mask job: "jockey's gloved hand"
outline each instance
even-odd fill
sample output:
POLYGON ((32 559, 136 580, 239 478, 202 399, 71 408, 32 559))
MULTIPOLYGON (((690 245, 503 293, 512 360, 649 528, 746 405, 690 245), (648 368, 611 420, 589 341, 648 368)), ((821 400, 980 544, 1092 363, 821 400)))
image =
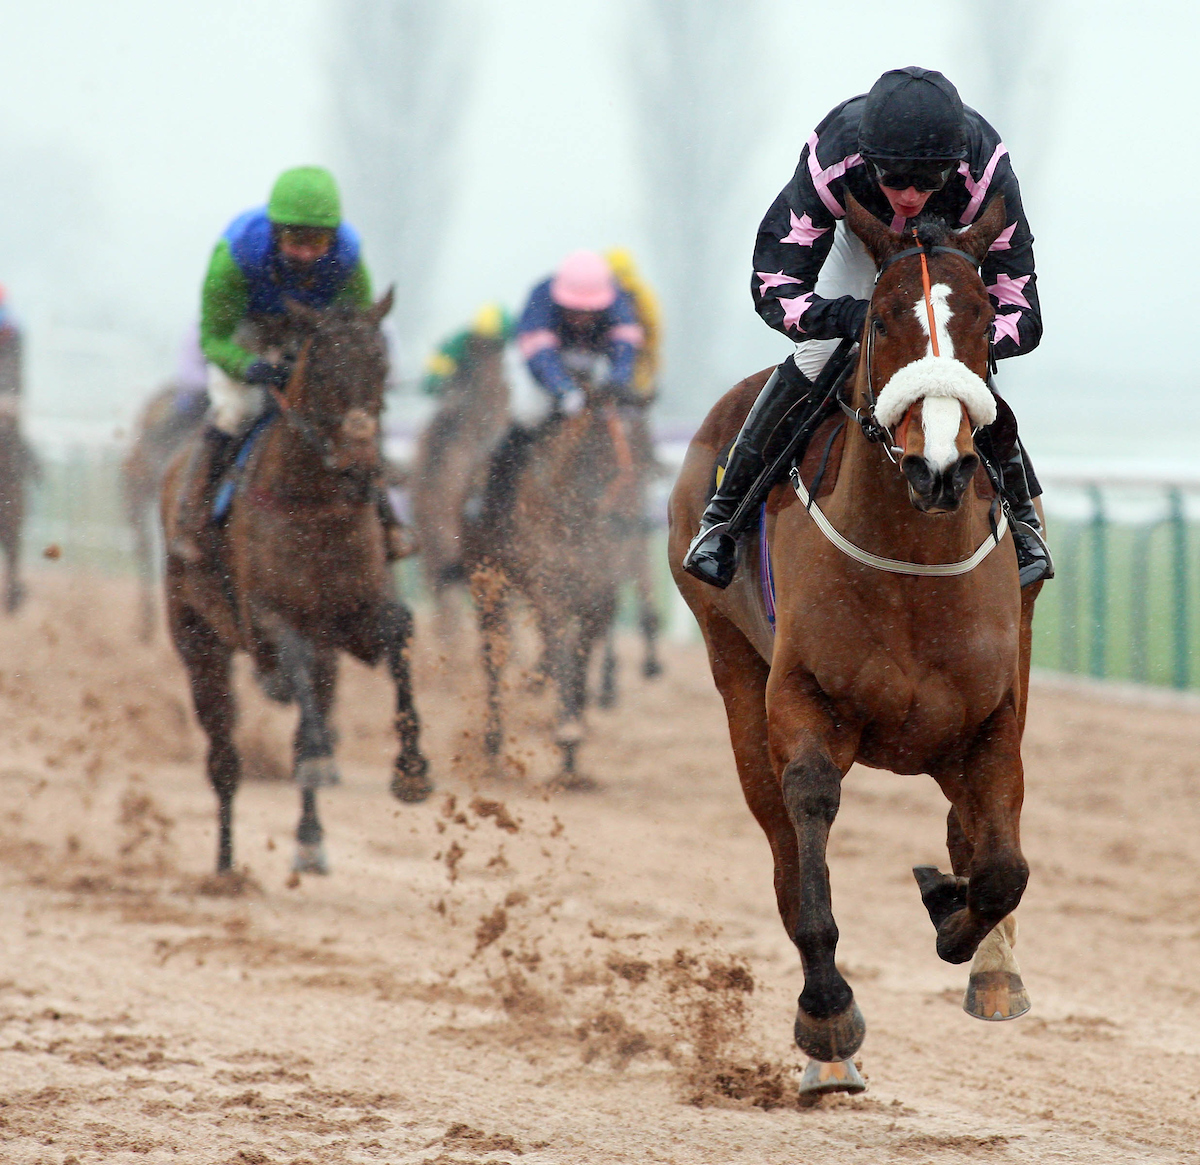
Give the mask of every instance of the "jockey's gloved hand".
POLYGON ((840 313, 840 324, 839 333, 843 338, 847 338, 856 342, 860 341, 870 305, 868 300, 849 300, 848 304, 840 313))
POLYGON ((282 389, 289 383, 293 370, 293 365, 287 361, 273 363, 263 360, 257 360, 248 367, 244 375, 244 380, 246 384, 269 386, 282 389))
POLYGON ((576 416, 584 407, 586 403, 586 396, 582 390, 575 388, 565 392, 559 397, 558 404, 559 410, 568 417, 576 416))

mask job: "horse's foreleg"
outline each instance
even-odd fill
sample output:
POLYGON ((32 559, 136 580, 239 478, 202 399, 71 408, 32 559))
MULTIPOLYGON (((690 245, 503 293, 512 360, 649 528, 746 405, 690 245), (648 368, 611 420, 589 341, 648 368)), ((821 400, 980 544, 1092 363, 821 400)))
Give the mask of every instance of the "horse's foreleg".
POLYGON ((654 598, 655 587, 649 547, 649 535, 645 533, 638 535, 637 560, 635 586, 639 612, 639 626, 643 638, 644 652, 642 671, 644 678, 656 678, 663 670, 657 654, 657 641, 660 628, 660 618, 654 598))
POLYGON ((240 778, 240 763, 232 738, 235 714, 230 677, 232 651, 223 645, 214 630, 199 618, 175 617, 172 621, 172 634, 187 671, 197 717, 209 741, 207 760, 207 775, 218 801, 218 834, 217 873, 223 873, 232 870, 232 803, 240 778))
POLYGON ((419 748, 420 725, 413 698, 409 657, 413 620, 408 608, 398 603, 388 603, 381 614, 381 632, 385 645, 388 667, 396 688, 395 725, 400 744, 400 750, 394 765, 390 788, 392 793, 400 800, 411 803, 424 801, 434 789, 428 774, 428 761, 419 748))
POLYGON ((556 741, 562 753, 562 772, 550 782, 556 787, 573 791, 588 791, 597 788, 596 780, 577 771, 576 754, 585 734, 583 716, 586 699, 587 677, 591 657, 596 641, 610 629, 615 615, 615 592, 571 621, 577 624, 573 635, 563 634, 564 628, 554 637, 552 655, 560 705, 556 741))
POLYGON ((506 584, 499 572, 492 568, 481 568, 471 577, 471 587, 478 615, 482 661, 485 673, 486 693, 485 727, 483 741, 486 754, 491 762, 499 757, 503 742, 500 696, 500 680, 508 655, 508 638, 506 584))
MULTIPOLYGON (((1031 1005, 1013 952, 1017 930, 1015 914, 1009 914, 982 940, 973 960, 962 1008, 969 1014, 984 1020, 1003 1020, 1016 1018, 1028 1011, 1031 1005)), ((960 824, 956 808, 950 807, 947 823, 947 845, 957 886, 962 887, 964 894, 974 850, 960 824)))
POLYGON ((850 987, 834 962, 839 934, 832 911, 829 873, 826 858, 829 833, 839 808, 842 777, 854 757, 853 743, 838 740, 825 710, 789 679, 768 694, 769 739, 776 769, 782 765, 781 796, 797 841, 798 877, 790 935, 799 950, 805 974, 804 988, 798 1000, 795 1034, 797 1045, 815 1060, 826 1062, 847 1061, 861 1047, 866 1026, 850 987))
POLYGON ((613 707, 616 702, 616 682, 617 660, 615 647, 616 629, 611 623, 604 637, 600 679, 596 705, 605 709, 613 707))
POLYGON ((1015 707, 1011 703, 997 710, 981 728, 967 754, 961 774, 934 774, 953 806, 948 840, 956 876, 942 875, 928 866, 914 870, 925 905, 938 932, 937 949, 940 958, 958 964, 973 957, 985 937, 1018 906, 1028 878, 1028 865, 1020 851, 1019 820, 1023 796, 1023 773, 1020 756, 1020 731, 1015 707))
POLYGON ((294 871, 324 874, 330 871, 323 843, 323 830, 317 813, 316 791, 320 786, 337 784, 340 780, 333 758, 333 742, 326 715, 332 700, 331 664, 328 657, 316 652, 310 642, 292 628, 281 623, 274 628, 279 667, 299 708, 300 715, 293 746, 295 780, 301 791, 302 809, 296 832, 297 849, 293 862, 294 871))
POLYGON ((24 600, 26 594, 24 585, 20 578, 20 520, 13 522, 10 517, 8 528, 4 531, 3 546, 6 561, 5 590, 4 604, 6 613, 11 614, 15 613, 24 600))

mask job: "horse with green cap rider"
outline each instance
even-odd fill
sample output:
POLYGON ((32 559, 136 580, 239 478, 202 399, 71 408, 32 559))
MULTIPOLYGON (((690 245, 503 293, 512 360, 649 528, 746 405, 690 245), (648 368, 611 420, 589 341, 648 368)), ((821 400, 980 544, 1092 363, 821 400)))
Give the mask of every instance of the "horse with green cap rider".
MULTIPOLYGON (((293 371, 287 345, 292 328, 287 308, 289 300, 317 309, 343 304, 365 309, 372 305, 371 279, 363 261, 358 233, 342 217, 340 195, 333 176, 324 167, 304 166, 286 170, 275 182, 267 205, 244 212, 229 224, 214 248, 202 288, 200 346, 208 365, 209 421, 189 463, 180 497, 179 533, 171 546, 172 553, 189 561, 199 561, 203 536, 209 521, 214 490, 240 440, 257 419, 275 403, 270 390, 285 388, 293 371)), ((382 489, 378 499, 390 558, 401 557, 411 549, 382 489)))

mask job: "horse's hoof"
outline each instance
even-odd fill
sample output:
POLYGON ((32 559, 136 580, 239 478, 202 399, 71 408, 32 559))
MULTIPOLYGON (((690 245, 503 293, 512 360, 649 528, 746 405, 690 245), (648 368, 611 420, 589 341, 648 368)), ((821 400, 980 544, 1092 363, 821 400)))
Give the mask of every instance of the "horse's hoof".
POLYGON ((564 771, 545 782, 545 787, 550 791, 573 792, 590 792, 597 791, 600 787, 600 783, 590 776, 572 771, 564 771))
POLYGON ((865 1037, 865 1021, 856 1001, 852 1000, 849 1006, 842 1013, 823 1019, 815 1019, 798 1007, 794 1030, 795 1041, 798 1047, 813 1059, 828 1064, 847 1061, 860 1049, 865 1037))
POLYGON ((577 717, 560 723, 555 732, 555 743, 561 747, 568 748, 576 746, 583 740, 585 733, 583 721, 577 717))
POLYGON ((323 843, 298 843, 292 866, 293 872, 327 875, 330 870, 323 843))
POLYGON ((488 756, 493 758, 497 757, 500 753, 502 745, 502 732, 498 730, 490 730, 485 733, 484 742, 485 751, 488 756))
POLYGON ((279 668, 267 670, 255 670, 254 678, 261 691, 272 701, 286 705, 292 702, 294 695, 291 684, 286 674, 279 668))
POLYGON ((610 709, 616 705, 616 695, 615 690, 609 689, 602 689, 597 698, 597 706, 601 709, 610 709))
POLYGON ((663 668, 660 662, 655 659, 648 659, 643 663, 642 674, 645 679, 655 679, 663 673, 663 668))
POLYGON ((852 1059, 848 1060, 828 1063, 814 1059, 810 1059, 801 1077, 799 1089, 800 1096, 812 1096, 838 1092, 860 1093, 866 1090, 867 1086, 865 1081, 852 1059))
POLYGON ((294 773, 294 778, 298 786, 304 790, 314 790, 319 788, 340 785, 341 777, 333 758, 327 756, 310 758, 296 762, 294 773))
POLYGON ((1018 1018, 1031 1010, 1031 1000, 1019 974, 1005 971, 982 971, 970 975, 963 1003, 963 1010, 973 1017, 987 1021, 1003 1021, 1018 1018))
POLYGON ((393 796, 405 803, 418 803, 424 801, 434 790, 434 786, 428 775, 428 762, 423 756, 418 754, 406 763, 398 760, 390 784, 390 790, 393 796))
POLYGON ((25 600, 27 592, 25 586, 19 582, 14 582, 9 587, 6 596, 6 612, 12 614, 16 612, 25 600))

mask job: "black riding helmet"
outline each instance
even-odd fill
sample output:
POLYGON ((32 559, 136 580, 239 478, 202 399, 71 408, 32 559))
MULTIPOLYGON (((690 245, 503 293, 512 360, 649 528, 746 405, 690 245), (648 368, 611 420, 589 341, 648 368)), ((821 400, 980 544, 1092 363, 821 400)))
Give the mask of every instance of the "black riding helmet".
POLYGON ((885 187, 902 188, 914 184, 920 189, 935 189, 943 185, 957 162, 967 154, 964 108, 956 88, 939 72, 912 66, 884 73, 867 94, 859 129, 859 149, 885 187))

